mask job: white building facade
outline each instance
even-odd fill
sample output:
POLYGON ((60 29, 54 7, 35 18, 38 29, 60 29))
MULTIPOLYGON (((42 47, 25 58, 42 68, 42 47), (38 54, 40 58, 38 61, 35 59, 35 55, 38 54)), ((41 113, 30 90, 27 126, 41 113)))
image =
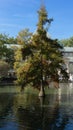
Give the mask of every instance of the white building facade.
POLYGON ((73 74, 73 47, 64 47, 63 53, 66 65, 67 69, 67 71, 71 74, 73 74))

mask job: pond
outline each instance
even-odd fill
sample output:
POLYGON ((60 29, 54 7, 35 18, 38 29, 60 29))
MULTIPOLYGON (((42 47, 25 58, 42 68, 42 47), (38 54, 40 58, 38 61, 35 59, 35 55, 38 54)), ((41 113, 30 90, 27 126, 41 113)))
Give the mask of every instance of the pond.
POLYGON ((43 100, 43 98, 39 98, 36 94, 26 93, 20 93, 19 89, 16 91, 15 87, 0 87, 0 130, 73 130, 73 83, 60 83, 60 87, 59 89, 49 88, 46 96, 43 100))

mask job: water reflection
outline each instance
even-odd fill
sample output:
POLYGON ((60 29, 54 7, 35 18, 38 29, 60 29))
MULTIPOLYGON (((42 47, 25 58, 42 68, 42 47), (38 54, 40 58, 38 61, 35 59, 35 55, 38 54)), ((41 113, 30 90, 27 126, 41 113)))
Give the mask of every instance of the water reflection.
POLYGON ((72 83, 62 84, 61 82, 60 87, 58 90, 49 88, 49 93, 46 97, 45 99, 41 98, 39 98, 33 94, 34 95, 28 94, 20 93, 14 94, 16 93, 12 94, 4 93, 0 94, 0 130, 6 130, 4 129, 11 130, 72 130, 73 128, 73 85, 72 83))
POLYGON ((13 103, 13 96, 10 94, 0 94, 0 128, 5 126, 7 122, 6 119, 8 120, 8 119, 11 114, 13 103))
POLYGON ((53 97, 55 96, 50 95, 48 96, 44 99, 40 98, 40 99, 36 97, 34 99, 34 95, 32 96, 33 95, 29 95, 28 99, 27 98, 25 99, 24 98, 25 97, 21 97, 24 95, 21 95, 19 100, 16 96, 15 106, 17 101, 18 103, 16 104, 18 105, 14 107, 17 108, 16 112, 16 116, 18 120, 20 128, 21 127, 23 128, 20 130, 24 130, 24 128, 28 130, 32 130, 30 129, 35 130, 35 129, 38 130, 47 130, 51 129, 52 125, 54 125, 54 123, 56 120, 57 115, 58 113, 59 105, 58 100, 55 100, 57 99, 53 97), (22 103, 21 100, 23 98, 23 100, 25 103, 22 103), (53 100, 53 102, 50 102, 51 97, 53 100), (28 102, 25 100, 27 99, 28 101, 28 102))

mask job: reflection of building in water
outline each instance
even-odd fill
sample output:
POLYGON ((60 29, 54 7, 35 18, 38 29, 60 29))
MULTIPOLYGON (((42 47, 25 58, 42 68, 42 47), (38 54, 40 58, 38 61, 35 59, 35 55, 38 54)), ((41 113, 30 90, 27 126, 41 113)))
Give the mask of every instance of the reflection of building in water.
POLYGON ((71 81, 73 81, 73 76, 70 72, 69 79, 71 81))
POLYGON ((73 83, 69 83, 69 95, 72 96, 73 90, 73 83))
POLYGON ((73 47, 64 47, 63 53, 66 65, 67 69, 67 71, 71 74, 73 74, 73 47))

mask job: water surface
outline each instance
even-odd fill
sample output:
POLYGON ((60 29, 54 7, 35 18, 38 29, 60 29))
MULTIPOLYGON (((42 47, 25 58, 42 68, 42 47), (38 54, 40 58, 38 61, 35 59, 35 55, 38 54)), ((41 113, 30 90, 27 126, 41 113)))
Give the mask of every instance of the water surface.
POLYGON ((73 130, 73 83, 62 83, 61 82, 60 87, 58 90, 53 88, 49 88, 47 94, 47 96, 43 99, 38 97, 37 95, 29 93, 20 93, 19 89, 17 90, 13 87, 0 87, 0 130, 73 130))

